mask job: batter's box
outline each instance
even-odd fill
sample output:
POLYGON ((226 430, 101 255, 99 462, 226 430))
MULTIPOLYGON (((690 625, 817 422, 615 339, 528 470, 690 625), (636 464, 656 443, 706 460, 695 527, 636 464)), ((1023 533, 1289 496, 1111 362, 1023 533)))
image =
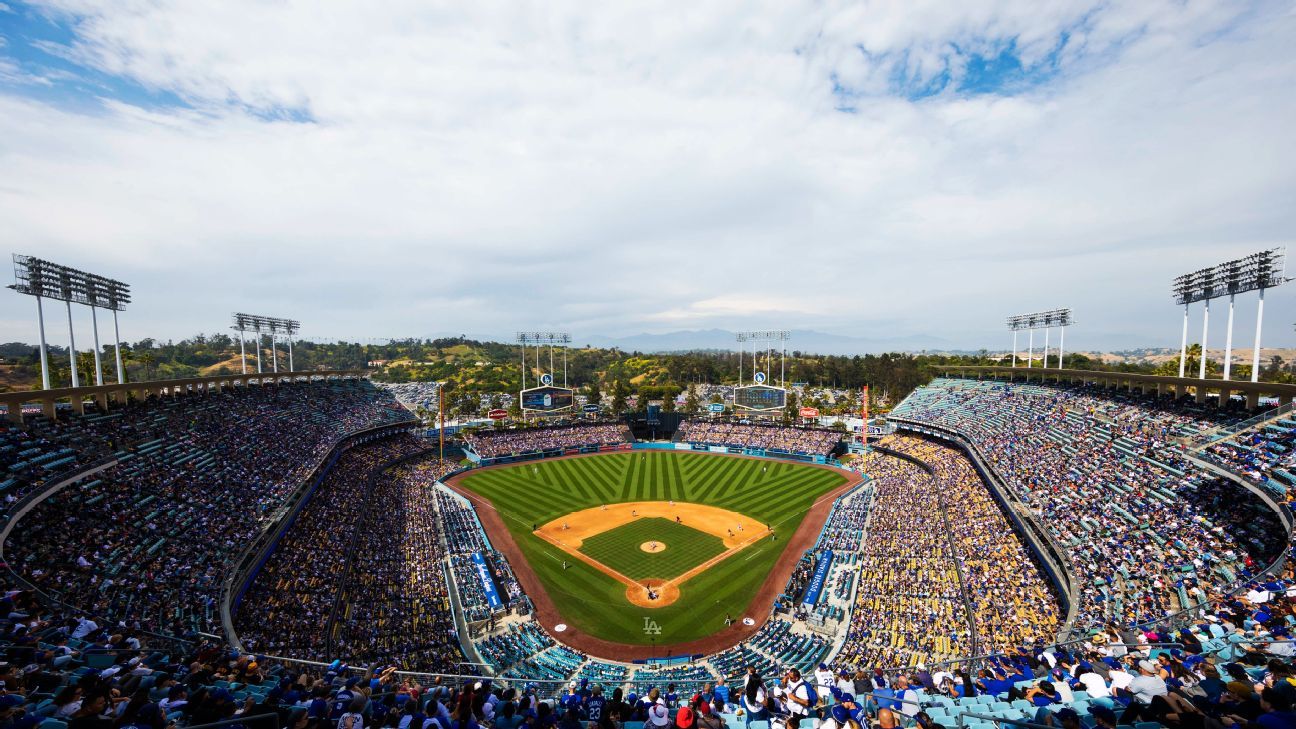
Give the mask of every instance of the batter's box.
POLYGON ((607 505, 572 513, 544 524, 537 531, 538 536, 627 585, 627 600, 643 607, 661 607, 678 600, 680 584, 769 535, 766 525, 736 512, 711 506, 679 502, 632 502, 607 505))

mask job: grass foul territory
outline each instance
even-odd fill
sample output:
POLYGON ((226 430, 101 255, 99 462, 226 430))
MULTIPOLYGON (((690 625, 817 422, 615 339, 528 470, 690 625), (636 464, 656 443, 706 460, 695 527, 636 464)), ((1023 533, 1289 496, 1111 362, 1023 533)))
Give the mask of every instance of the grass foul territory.
POLYGON ((466 474, 457 485, 492 502, 567 623, 608 641, 638 645, 678 643, 704 637, 723 629, 725 617, 743 618, 760 586, 815 500, 846 482, 839 472, 792 463, 687 452, 631 452, 525 463, 466 474), (645 633, 645 617, 661 629, 661 633, 645 633), (644 583, 652 585, 654 599, 649 599, 644 583))

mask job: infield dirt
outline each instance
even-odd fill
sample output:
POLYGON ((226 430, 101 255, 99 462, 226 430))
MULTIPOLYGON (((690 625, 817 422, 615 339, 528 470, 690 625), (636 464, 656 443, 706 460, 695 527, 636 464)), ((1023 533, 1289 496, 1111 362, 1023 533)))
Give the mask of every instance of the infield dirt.
POLYGON ((733 511, 703 504, 653 501, 649 502, 624 502, 590 508, 562 516, 541 526, 535 533, 542 538, 576 558, 626 585, 626 599, 637 607, 658 608, 672 604, 680 595, 679 586, 698 574, 743 550, 771 533, 765 525, 751 518, 733 511), (635 581, 579 550, 584 540, 643 518, 664 518, 721 539, 727 550, 697 565, 680 575, 664 580, 635 581))

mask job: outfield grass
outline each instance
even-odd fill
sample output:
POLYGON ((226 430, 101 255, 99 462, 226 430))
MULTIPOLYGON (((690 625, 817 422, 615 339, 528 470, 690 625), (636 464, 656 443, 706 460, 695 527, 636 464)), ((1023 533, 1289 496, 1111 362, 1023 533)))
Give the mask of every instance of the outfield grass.
MULTIPOLYGON (((656 644, 681 642, 703 637, 722 629, 727 614, 740 619, 808 509, 817 498, 843 484, 846 478, 837 472, 794 463, 672 451, 634 451, 579 458, 530 462, 468 474, 457 480, 461 486, 491 500, 567 622, 594 636, 624 643, 646 645, 653 641, 643 631, 643 617, 649 616, 663 628, 656 644), (680 600, 666 607, 649 609, 632 606, 625 598, 625 585, 576 559, 563 571, 565 553, 532 533, 532 524, 543 524, 568 513, 608 503, 669 500, 708 504, 741 513, 773 527, 779 540, 762 540, 682 585, 680 600)), ((639 550, 637 541, 633 549, 644 558, 651 556, 639 550)))
POLYGON ((584 540, 579 550, 605 565, 635 580, 650 578, 670 579, 683 573, 712 557, 726 551, 723 541, 717 537, 660 517, 639 519, 584 540), (648 553, 641 549, 642 543, 656 541, 666 545, 665 551, 648 553))

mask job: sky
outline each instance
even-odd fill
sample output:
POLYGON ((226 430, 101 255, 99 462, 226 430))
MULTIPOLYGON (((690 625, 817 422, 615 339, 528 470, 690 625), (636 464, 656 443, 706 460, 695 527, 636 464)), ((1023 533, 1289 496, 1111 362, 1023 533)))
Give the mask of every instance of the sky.
MULTIPOLYGON (((299 319, 304 338, 355 339, 459 333, 498 339, 520 329, 564 328, 579 338, 702 329, 786 328, 865 337, 925 335, 966 349, 1008 347, 1005 316, 1065 306, 1075 310, 1067 348, 1178 347, 1182 317, 1168 291, 1173 276, 1294 240, 1296 225, 1296 6, 1291 2, 1144 0, 801 2, 624 3, 229 0, 213 3, 124 0, 0 0, 0 252, 33 255, 129 282, 135 299, 121 319, 124 339, 169 338, 226 330, 233 311, 299 319)), ((1267 294, 1264 344, 1294 347, 1295 283, 1267 294)), ((0 297, 0 341, 36 341, 34 301, 9 291, 0 297)), ((1256 295, 1239 297, 1235 340, 1250 343, 1256 295)), ((1209 346, 1223 346, 1224 304, 1215 303, 1209 346)), ((88 340, 89 314, 77 310, 78 344, 88 340)), ((1193 340, 1200 337, 1200 305, 1192 310, 1193 340)))

